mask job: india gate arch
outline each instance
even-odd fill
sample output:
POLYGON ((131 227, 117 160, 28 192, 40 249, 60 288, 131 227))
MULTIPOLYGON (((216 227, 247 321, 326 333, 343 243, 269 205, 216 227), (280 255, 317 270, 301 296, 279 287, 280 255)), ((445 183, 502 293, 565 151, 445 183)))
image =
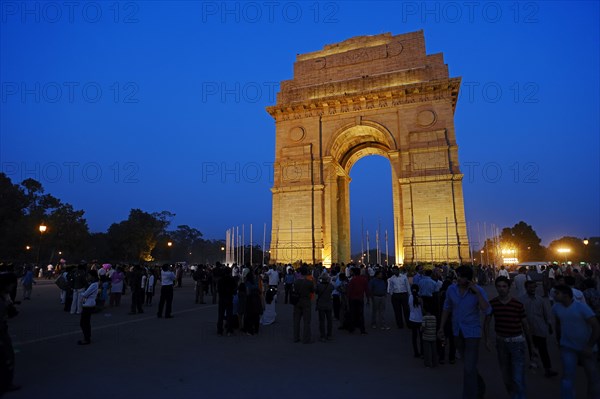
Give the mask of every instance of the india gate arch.
POLYGON ((462 262, 470 259, 462 189, 462 183, 454 125, 454 116, 461 78, 450 78, 442 54, 426 54, 423 30, 394 36, 389 33, 371 36, 360 36, 327 46, 322 50, 296 56, 293 79, 281 82, 276 104, 266 109, 274 119, 276 128, 271 243, 271 263, 307 262, 329 264, 350 262, 350 222, 349 173, 353 165, 364 156, 379 155, 386 157, 391 164, 394 228, 394 250, 397 263, 432 262, 462 262))

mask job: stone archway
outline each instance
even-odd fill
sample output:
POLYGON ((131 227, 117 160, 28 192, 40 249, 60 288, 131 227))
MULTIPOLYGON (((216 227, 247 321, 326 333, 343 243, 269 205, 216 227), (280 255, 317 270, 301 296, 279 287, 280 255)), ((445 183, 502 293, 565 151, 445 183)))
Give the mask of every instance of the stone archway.
POLYGON ((469 258, 462 192, 462 175, 459 169, 453 118, 460 82, 460 78, 450 78, 441 54, 425 55, 424 34, 420 31, 396 36, 389 34, 356 37, 337 44, 326 46, 323 50, 297 56, 294 79, 282 82, 276 105, 266 108, 276 121, 276 155, 274 171, 271 259, 279 264, 301 260, 310 263, 349 262, 350 256, 349 170, 361 157, 377 154, 388 158, 391 165, 395 239, 394 248, 397 262, 434 261, 461 261, 469 258))

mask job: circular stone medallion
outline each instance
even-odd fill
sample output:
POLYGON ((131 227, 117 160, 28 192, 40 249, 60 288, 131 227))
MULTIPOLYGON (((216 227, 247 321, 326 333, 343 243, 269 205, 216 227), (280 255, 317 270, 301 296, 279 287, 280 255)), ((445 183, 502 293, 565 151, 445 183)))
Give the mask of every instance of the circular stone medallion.
POLYGON ((304 138, 305 132, 303 128, 301 127, 295 127, 290 130, 289 136, 291 140, 296 142, 300 141, 304 138))
POLYGON ((426 110, 418 113, 417 118, 417 123, 421 126, 429 126, 433 124, 436 120, 436 113, 430 110, 426 110))

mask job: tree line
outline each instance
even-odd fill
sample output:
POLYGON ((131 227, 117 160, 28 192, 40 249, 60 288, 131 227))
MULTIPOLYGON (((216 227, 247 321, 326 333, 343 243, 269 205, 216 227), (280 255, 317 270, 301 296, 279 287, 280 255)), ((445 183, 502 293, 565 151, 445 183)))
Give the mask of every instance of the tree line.
POLYGON ((211 263, 224 260, 224 240, 204 239, 202 234, 198 229, 185 225, 179 225, 173 230, 168 229, 175 214, 167 211, 149 213, 139 209, 131 209, 127 219, 111 225, 106 232, 90 232, 83 210, 75 210, 72 205, 64 202, 50 194, 46 193, 41 183, 30 178, 14 185, 6 174, 0 172, 0 256, 0 261, 47 264, 58 262, 62 257, 69 263, 76 263, 83 259, 104 261, 138 263, 145 262, 170 262, 211 263), (47 227, 45 231, 39 230, 42 225, 47 227))

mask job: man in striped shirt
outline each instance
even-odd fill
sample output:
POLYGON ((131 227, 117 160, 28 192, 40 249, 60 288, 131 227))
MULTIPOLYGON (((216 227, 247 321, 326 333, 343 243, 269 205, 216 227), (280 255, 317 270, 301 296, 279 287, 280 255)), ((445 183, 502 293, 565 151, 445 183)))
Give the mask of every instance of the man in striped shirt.
POLYGON ((525 379, 525 341, 531 342, 531 339, 525 339, 530 336, 527 322, 524 305, 510 296, 510 289, 511 281, 503 275, 495 279, 495 286, 498 293, 497 297, 489 301, 492 308, 492 314, 486 316, 484 324, 484 337, 487 349, 491 350, 491 342, 489 332, 489 327, 492 315, 495 319, 496 345, 498 359, 504 383, 512 399, 526 398, 525 379))

